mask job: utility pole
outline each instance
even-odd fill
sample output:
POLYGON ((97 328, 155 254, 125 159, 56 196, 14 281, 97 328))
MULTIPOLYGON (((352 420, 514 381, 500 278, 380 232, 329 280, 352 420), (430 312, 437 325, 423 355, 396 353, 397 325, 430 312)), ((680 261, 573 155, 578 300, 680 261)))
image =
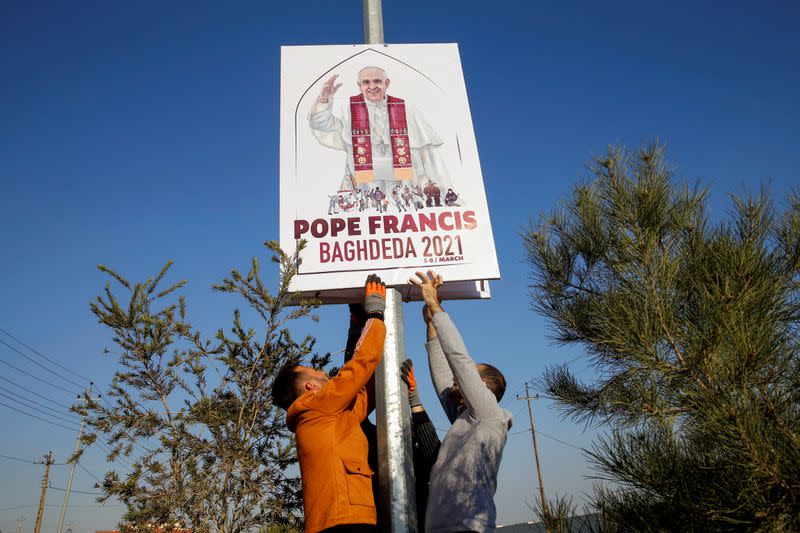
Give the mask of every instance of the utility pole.
POLYGON ((45 458, 45 472, 42 484, 42 489, 34 531, 34 533, 41 533, 41 523, 44 506, 46 497, 46 493, 48 485, 48 480, 50 467, 53 463, 52 452, 49 452, 45 458))
POLYGON ((18 519, 16 533, 22 533, 22 524, 27 517, 25 515, 21 515, 18 519))
MULTIPOLYGON (((378 527, 380 531, 391 533, 417 533, 417 523, 415 490, 411 443, 411 417, 407 389, 400 376, 400 365, 405 358, 405 346, 403 320, 402 297, 398 290, 387 287, 387 305, 385 314, 386 336, 383 356, 375 374, 376 398, 376 418, 378 430, 378 479, 380 488, 378 502, 378 527)), ((384 44, 384 36, 381 0, 362 0, 365 44, 384 44)))
MULTIPOLYGON (((57 533, 62 533, 67 508, 71 490, 72 483, 80 449, 82 433, 85 421, 85 416, 82 416, 77 437, 75 450, 71 462, 70 460, 71 465, 62 508, 60 515, 57 533)), ((87 390, 87 397, 91 397, 93 382, 91 382, 87 390)), ((78 401, 82 400, 79 396, 78 401)))
POLYGON ((517 400, 526 399, 528 407, 534 452, 535 456, 535 462, 537 471, 542 511, 547 514, 548 511, 543 484, 536 437, 531 400, 535 400, 539 398, 538 394, 532 397, 530 396, 527 382, 525 385, 525 397, 517 396, 517 400))

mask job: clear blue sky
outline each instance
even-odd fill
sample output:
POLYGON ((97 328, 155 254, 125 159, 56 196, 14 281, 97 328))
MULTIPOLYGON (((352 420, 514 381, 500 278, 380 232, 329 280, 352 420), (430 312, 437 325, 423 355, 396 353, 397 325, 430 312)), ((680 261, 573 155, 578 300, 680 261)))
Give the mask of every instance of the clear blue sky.
MULTIPOLYGON (((176 259, 172 279, 188 278, 187 296, 194 324, 207 329, 228 324, 232 308, 241 302, 208 289, 232 267, 244 267, 252 255, 266 256, 261 241, 277 238, 279 46, 289 44, 346 44, 363 41, 360 0, 302 2, 5 2, 0 10, 0 230, 2 239, 0 327, 72 371, 106 385, 114 370, 114 359, 102 353, 109 340, 89 312, 88 302, 106 282, 94 267, 103 262, 137 280, 155 272, 168 258, 176 259)), ((509 377, 508 407, 516 417, 503 462, 497 499, 499 524, 530 519, 535 477, 524 403, 512 398, 524 381, 539 375, 546 364, 579 359, 580 350, 558 348, 548 341, 546 323, 530 310, 519 231, 539 211, 550 209, 584 173, 583 162, 610 143, 637 144, 654 136, 666 141, 681 176, 711 185, 713 214, 724 215, 727 193, 756 188, 764 178, 778 197, 798 182, 800 51, 795 32, 800 18, 796 2, 672 2, 659 4, 575 2, 553 7, 544 2, 384 0, 385 36, 390 43, 459 42, 503 278, 492 285, 492 301, 458 303, 447 306, 477 358, 495 362, 509 377)), ((536 413, 545 486, 549 494, 574 494, 576 503, 591 486, 582 453, 567 445, 587 446, 595 432, 562 420, 550 402, 539 400, 536 413)), ((74 447, 75 432, 24 416, 0 405, 0 455, 36 460, 49 450, 62 462, 74 447)), ((26 514, 25 531, 32 528, 43 467, 0 457, 0 529, 13 532, 18 515, 26 514)), ((115 526, 121 507, 93 508, 92 495, 72 494, 70 514, 76 533, 115 526)), ((322 350, 337 350, 344 343, 345 312, 334 307, 322 309, 320 325, 309 325, 322 350)), ((72 395, 0 365, 0 376, 57 402, 69 404, 72 395)), ((406 305, 407 350, 421 364, 424 352, 418 304, 406 305)), ((0 359, 68 389, 76 388, 0 344, 0 359)), ((63 492, 49 491, 44 531, 55 531, 63 492)), ((90 450, 83 465, 100 478, 106 469, 100 451, 90 450)), ((440 428, 446 426, 429 385, 421 393, 440 428)), ((73 488, 91 493, 94 479, 78 469, 73 488)), ((67 467, 53 466, 52 486, 65 487, 67 467)))

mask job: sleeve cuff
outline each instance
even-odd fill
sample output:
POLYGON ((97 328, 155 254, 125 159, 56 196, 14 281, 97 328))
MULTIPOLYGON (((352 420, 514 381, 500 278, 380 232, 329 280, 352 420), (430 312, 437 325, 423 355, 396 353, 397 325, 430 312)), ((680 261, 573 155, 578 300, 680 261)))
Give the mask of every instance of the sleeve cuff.
POLYGON ((412 412, 412 421, 417 424, 425 423, 426 422, 430 422, 430 419, 426 411, 421 411, 419 412, 412 412))
POLYGON ((382 321, 383 323, 384 319, 384 314, 380 312, 374 312, 367 315, 367 319, 378 319, 382 321))
POLYGON ((311 114, 314 114, 330 110, 332 106, 332 98, 329 97, 328 102, 319 102, 319 100, 316 100, 310 111, 311 114))

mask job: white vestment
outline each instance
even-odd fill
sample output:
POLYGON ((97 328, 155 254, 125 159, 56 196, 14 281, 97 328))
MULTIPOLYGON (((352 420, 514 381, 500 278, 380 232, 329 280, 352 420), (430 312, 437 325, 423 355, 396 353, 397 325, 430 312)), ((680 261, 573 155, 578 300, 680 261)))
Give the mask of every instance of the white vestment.
MULTIPOLYGON (((402 185, 422 184, 423 188, 429 179, 435 182, 443 192, 452 186, 443 159, 436 149, 444 143, 421 114, 406 103, 406 115, 412 159, 413 178, 410 183, 406 180, 402 185)), ((324 146, 346 152, 346 166, 345 175, 354 176, 354 165, 350 105, 349 99, 325 103, 315 102, 309 115, 309 122, 313 135, 324 146)), ((376 104, 365 99, 368 108, 372 148, 373 171, 375 176, 375 183, 364 184, 364 189, 379 187, 388 195, 392 187, 402 183, 394 178, 389 129, 389 121, 386 99, 376 104)))

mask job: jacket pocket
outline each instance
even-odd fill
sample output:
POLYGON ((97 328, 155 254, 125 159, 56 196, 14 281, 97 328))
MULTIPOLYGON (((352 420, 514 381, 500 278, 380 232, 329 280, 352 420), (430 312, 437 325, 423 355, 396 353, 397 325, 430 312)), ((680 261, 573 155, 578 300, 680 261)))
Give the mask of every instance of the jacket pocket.
POLYGON ((374 507, 374 501, 372 491, 371 477, 373 473, 367 464, 355 459, 341 458, 344 465, 348 496, 350 504, 374 507))

